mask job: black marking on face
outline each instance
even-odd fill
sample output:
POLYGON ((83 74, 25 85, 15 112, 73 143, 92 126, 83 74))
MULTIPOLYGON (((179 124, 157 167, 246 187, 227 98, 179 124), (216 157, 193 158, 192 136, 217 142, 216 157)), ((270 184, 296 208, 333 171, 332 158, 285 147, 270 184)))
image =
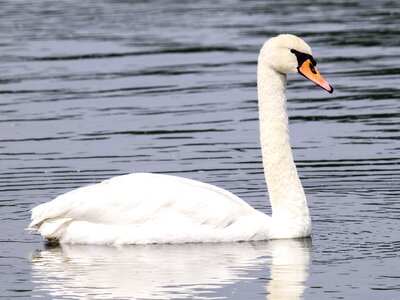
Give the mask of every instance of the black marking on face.
POLYGON ((311 61, 312 67, 310 66, 311 71, 314 73, 315 69, 313 67, 317 65, 317 63, 315 60, 312 56, 313 55, 308 54, 292 49, 291 48, 291 53, 295 54, 298 62, 298 67, 302 67, 301 66, 305 61, 309 59, 311 61))

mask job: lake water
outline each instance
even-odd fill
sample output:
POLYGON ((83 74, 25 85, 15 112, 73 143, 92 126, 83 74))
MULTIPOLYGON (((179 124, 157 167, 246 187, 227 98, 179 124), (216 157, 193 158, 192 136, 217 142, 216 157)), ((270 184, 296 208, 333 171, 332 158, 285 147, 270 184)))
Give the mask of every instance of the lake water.
POLYGON ((130 1, 9 1, 0 1, 0 252, 0 298, 90 299, 400 299, 400 89, 400 1, 394 1, 130 1), (71 189, 129 172, 155 172, 172 174, 208 182, 230 190, 261 211, 270 214, 262 168, 259 142, 256 82, 256 64, 259 48, 267 38, 283 32, 298 34, 311 45, 320 71, 335 87, 333 96, 297 75, 289 77, 287 95, 294 155, 310 206, 313 222, 312 239, 248 243, 129 246, 119 248, 84 246, 46 247, 40 237, 24 230, 29 222, 31 208, 71 189))

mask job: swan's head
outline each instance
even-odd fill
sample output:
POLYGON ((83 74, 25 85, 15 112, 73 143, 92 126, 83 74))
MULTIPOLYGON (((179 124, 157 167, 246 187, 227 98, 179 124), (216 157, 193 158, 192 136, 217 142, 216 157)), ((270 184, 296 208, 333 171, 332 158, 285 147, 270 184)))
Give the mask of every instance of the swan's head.
POLYGON ((333 92, 333 88, 322 76, 316 68, 316 62, 312 55, 311 49, 308 44, 298 37, 290 34, 282 34, 268 40, 261 49, 260 55, 260 59, 270 67, 279 73, 288 74, 299 73, 317 85, 331 93, 333 92))

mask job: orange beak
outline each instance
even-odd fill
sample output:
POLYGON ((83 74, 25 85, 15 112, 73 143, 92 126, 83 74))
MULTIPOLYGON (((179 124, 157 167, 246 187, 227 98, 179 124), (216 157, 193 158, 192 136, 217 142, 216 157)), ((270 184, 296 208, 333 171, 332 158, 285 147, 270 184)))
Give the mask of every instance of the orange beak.
POLYGON ((324 79, 317 69, 312 63, 310 59, 308 59, 303 62, 303 64, 298 68, 298 72, 305 77, 330 93, 332 93, 333 89, 331 85, 324 79))

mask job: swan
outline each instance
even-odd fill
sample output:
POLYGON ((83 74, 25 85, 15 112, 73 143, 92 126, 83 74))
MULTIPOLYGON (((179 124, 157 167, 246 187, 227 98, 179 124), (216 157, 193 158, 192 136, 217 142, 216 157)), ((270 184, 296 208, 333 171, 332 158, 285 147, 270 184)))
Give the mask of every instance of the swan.
POLYGON ((320 75, 308 44, 298 37, 290 34, 281 34, 266 41, 262 47, 258 59, 257 79, 259 110, 260 136, 263 166, 272 210, 272 216, 268 216, 252 207, 244 201, 230 192, 213 185, 175 176, 149 173, 135 173, 114 177, 97 184, 79 188, 61 195, 49 202, 41 204, 31 210, 31 222, 27 229, 39 232, 47 240, 73 244, 99 244, 107 245, 168 243, 209 242, 227 242, 308 237, 311 233, 311 220, 304 191, 293 160, 289 134, 285 91, 287 74, 299 73, 331 94, 334 88, 320 75))

